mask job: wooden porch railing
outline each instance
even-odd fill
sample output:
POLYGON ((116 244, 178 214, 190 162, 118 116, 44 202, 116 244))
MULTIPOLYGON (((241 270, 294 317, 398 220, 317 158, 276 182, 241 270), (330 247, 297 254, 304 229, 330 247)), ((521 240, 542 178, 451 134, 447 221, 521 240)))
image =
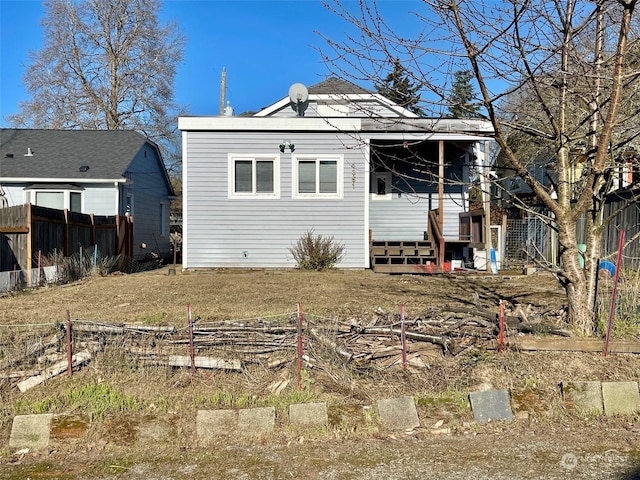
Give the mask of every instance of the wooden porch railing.
POLYGON ((434 209, 429 211, 427 229, 429 238, 432 242, 435 251, 435 255, 438 260, 438 264, 441 268, 444 264, 445 240, 439 222, 439 209, 434 209))

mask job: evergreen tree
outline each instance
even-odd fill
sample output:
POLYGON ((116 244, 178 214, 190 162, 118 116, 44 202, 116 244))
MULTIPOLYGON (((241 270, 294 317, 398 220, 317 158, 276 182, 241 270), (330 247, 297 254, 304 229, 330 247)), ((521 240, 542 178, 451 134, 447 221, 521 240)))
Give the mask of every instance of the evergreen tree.
POLYGON ((382 83, 376 85, 377 92, 392 101, 418 115, 422 116, 425 114, 419 105, 421 100, 419 92, 421 85, 413 83, 405 67, 400 62, 397 58, 393 63, 393 70, 387 76, 382 83))
POLYGON ((463 70, 454 72, 454 79, 450 96, 448 98, 449 107, 448 108, 450 116, 454 118, 475 118, 479 116, 479 106, 472 102, 477 97, 470 79, 474 78, 469 70, 463 70))

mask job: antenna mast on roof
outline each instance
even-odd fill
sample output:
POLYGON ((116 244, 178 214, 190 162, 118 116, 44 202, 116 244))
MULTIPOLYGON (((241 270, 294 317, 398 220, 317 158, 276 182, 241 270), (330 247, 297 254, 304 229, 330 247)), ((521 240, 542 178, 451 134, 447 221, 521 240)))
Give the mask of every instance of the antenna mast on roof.
POLYGON ((226 82, 226 71, 225 67, 222 68, 221 79, 220 96, 219 111, 219 115, 224 115, 225 111, 225 104, 226 82))

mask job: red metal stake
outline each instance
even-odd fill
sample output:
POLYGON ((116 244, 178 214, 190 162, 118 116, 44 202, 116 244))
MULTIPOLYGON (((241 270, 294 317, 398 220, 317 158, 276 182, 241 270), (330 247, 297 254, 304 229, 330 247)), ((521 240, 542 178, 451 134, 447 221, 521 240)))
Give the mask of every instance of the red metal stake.
POLYGON ((297 305, 298 310, 297 339, 297 354, 298 352, 297 366, 298 389, 302 391, 301 371, 302 367, 303 347, 302 329, 303 323, 302 304, 297 305))
POLYGON ((499 318, 499 328, 498 347, 498 351, 500 352, 504 351, 504 347, 505 325, 505 307, 504 302, 500 299, 499 318))
POLYGON ((606 358, 609 352, 609 347, 615 312, 620 271, 622 267, 622 254, 624 246, 625 230, 621 230, 619 234, 619 239, 616 263, 616 269, 613 281, 613 288, 610 301, 610 306, 608 322, 603 353, 606 358))
POLYGON ((401 328, 401 337, 402 359, 402 366, 405 370, 407 367, 407 357, 406 336, 405 317, 405 313, 404 304, 400 304, 401 328))
POLYGON ((67 316, 66 327, 67 352, 67 361, 68 365, 67 372, 69 376, 72 376, 72 370, 73 366, 72 361, 73 354, 72 347, 71 324, 70 313, 68 309, 66 312, 67 316))
POLYGON ((193 376, 196 372, 195 365, 195 354, 193 338, 193 334, 192 311, 191 306, 189 303, 187 306, 188 325, 189 341, 189 348, 191 368, 191 373, 193 376))

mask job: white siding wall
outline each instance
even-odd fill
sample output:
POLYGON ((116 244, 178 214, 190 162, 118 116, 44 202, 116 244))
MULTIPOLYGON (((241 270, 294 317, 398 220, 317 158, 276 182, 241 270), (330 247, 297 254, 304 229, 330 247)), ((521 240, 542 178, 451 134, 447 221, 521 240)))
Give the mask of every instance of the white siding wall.
MULTIPOLYGON (((417 196, 403 194, 400 198, 395 194, 391 200, 372 200, 369 205, 370 217, 370 225, 373 240, 422 240, 427 227, 429 204, 428 194, 417 196)), ((444 239, 453 240, 459 240, 459 221, 458 214, 463 211, 462 194, 445 194, 444 203, 444 239)), ((431 201, 431 209, 438 209, 438 195, 433 193, 431 201)))
POLYGON ((25 195, 24 188, 26 184, 20 185, 10 185, 12 186, 2 185, 5 192, 5 197, 8 202, 8 206, 13 206, 20 205, 25 203, 25 195))
POLYGON ((83 193, 83 213, 88 213, 96 215, 116 215, 116 208, 118 191, 114 184, 112 183, 103 185, 89 186, 85 187, 85 191, 83 193))
POLYGON ((184 244, 183 268, 231 267, 256 268, 296 267, 289 249, 307 230, 313 229, 315 233, 333 237, 345 246, 345 257, 338 267, 347 268, 366 268, 368 264, 365 195, 368 190, 368 176, 365 170, 364 155, 359 148, 345 148, 345 146, 356 147, 356 141, 347 137, 339 138, 336 133, 321 134, 317 133, 303 134, 247 132, 184 132, 183 197, 184 244), (292 199, 292 154, 287 150, 281 154, 278 147, 284 140, 295 144, 295 155, 344 155, 343 199, 292 199), (280 197, 272 199, 228 199, 228 157, 228 153, 249 154, 280 154, 280 197))

